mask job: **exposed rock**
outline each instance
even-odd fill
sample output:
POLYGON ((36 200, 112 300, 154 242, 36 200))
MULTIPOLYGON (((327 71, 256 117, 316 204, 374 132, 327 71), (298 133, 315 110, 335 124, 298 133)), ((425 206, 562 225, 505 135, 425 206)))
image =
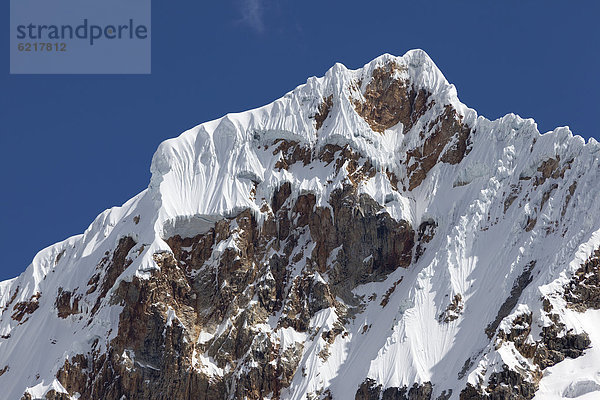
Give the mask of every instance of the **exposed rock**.
POLYGON ((366 159, 362 159, 362 156, 347 145, 343 147, 336 145, 326 144, 321 150, 319 154, 319 159, 328 165, 335 160, 335 172, 336 174, 345 166, 348 178, 356 188, 359 183, 369 179, 375 176, 376 170, 371 163, 371 162, 366 159))
POLYGON ((539 181, 540 184, 544 183, 544 181, 554 175, 558 177, 557 173, 559 165, 560 157, 555 158, 550 158, 542 162, 542 164, 538 167, 537 171, 542 173, 542 177, 539 181))
POLYGON ((426 244, 430 242, 434 237, 437 225, 432 219, 427 219, 420 224, 418 230, 417 246, 415 253, 415 262, 418 261, 425 251, 426 247, 426 244))
POLYGON ((554 183, 543 193, 542 198, 540 205, 540 210, 543 210, 544 206, 546 203, 550 198, 553 191, 558 188, 558 184, 554 183))
POLYGON ((114 285, 119 276, 124 272, 127 267, 131 264, 132 260, 127 258, 127 256, 136 243, 131 237, 127 236, 120 239, 118 244, 112 255, 112 258, 109 262, 109 256, 107 253, 97 268, 100 271, 92 277, 88 283, 89 288, 87 294, 94 292, 98 286, 100 277, 102 272, 103 278, 100 289, 100 293, 92 310, 92 314, 94 314, 100 305, 100 303, 107 293, 114 285))
POLYGON ((504 213, 506 213, 515 200, 519 197, 519 194, 521 190, 521 186, 512 184, 510 187, 511 189, 510 193, 509 193, 504 202, 504 213))
POLYGON ((429 132, 423 145, 413 149, 407 152, 407 172, 409 179, 409 185, 408 189, 412 190, 420 185, 422 181, 426 178, 428 172, 439 162, 450 164, 458 164, 468 154, 469 148, 469 139, 471 131, 469 127, 463 123, 462 118, 451 105, 447 105, 437 119, 431 122, 428 127, 429 132))
POLYGON ((559 316, 551 313, 550 318, 554 323, 549 326, 542 327, 541 340, 536 346, 533 361, 542 369, 552 366, 562 361, 566 358, 576 358, 581 356, 586 348, 590 346, 591 342, 587 333, 576 334, 569 332, 565 332, 564 324, 559 321, 559 316))
POLYGON ((453 391, 452 389, 447 389, 449 390, 443 390, 441 394, 435 399, 437 400, 448 400, 451 398, 453 391))
POLYGON ((464 305, 462 295, 458 292, 453 298, 451 302, 443 313, 439 315, 438 320, 442 322, 448 323, 457 319, 462 312, 464 305))
POLYGON ((285 202, 289 197, 291 193, 291 185, 289 182, 285 182, 278 188, 275 191, 272 199, 271 206, 273 213, 276 213, 282 207, 285 202))
POLYGON ((600 310, 600 249, 595 251, 593 255, 577 270, 567 286, 565 288, 565 292, 564 297, 567 302, 567 306, 579 312, 584 312, 588 309, 600 310))
MULTIPOLYGON (((583 354, 583 350, 589 346, 590 342, 586 334, 574 334, 566 331, 557 314, 548 314, 552 324, 543 327, 539 340, 535 340, 531 335, 532 313, 522 313, 512 319, 510 328, 504 328, 498 331, 496 348, 503 346, 505 342, 511 342, 521 355, 535 365, 533 369, 526 367, 513 370, 504 364, 502 372, 491 373, 488 383, 482 382, 476 387, 468 383, 459 396, 461 400, 474 399, 529 399, 533 398, 538 388, 538 383, 542 375, 542 370, 561 361, 566 357, 575 358, 583 354)), ((500 322, 506 318, 514 308, 523 290, 531 282, 531 274, 536 262, 530 262, 514 283, 510 297, 502 304, 497 317, 486 329, 487 336, 492 338, 500 322)), ((543 305, 544 312, 550 313, 552 309, 551 303, 544 298, 543 305)), ((463 376, 473 363, 468 359, 463 370, 463 376)))
POLYGON ((529 215, 531 216, 528 216, 527 221, 525 226, 525 230, 526 232, 530 232, 536 226, 537 222, 537 216, 533 215, 529 215))
POLYGON ((377 384, 373 379, 367 378, 359 387, 355 396, 355 400, 430 400, 433 392, 433 388, 431 382, 426 382, 420 385, 415 383, 409 388, 405 386, 401 387, 389 387, 382 391, 382 386, 377 384))
POLYGON ((55 302, 55 306, 58 312, 58 316, 63 319, 68 317, 68 316, 80 313, 79 306, 79 300, 81 299, 81 295, 76 295, 72 292, 63 290, 63 288, 59 288, 57 297, 55 302))
POLYGON ((372 379, 367 378, 359 387, 355 396, 355 400, 379 400, 381 394, 382 386, 372 379))
MULTIPOLYGON (((270 395, 274 400, 291 381, 298 367, 303 349, 301 342, 281 350, 278 336, 255 328, 267 322, 269 316, 279 313, 278 328, 292 328, 299 332, 308 332, 310 319, 322 309, 334 309, 338 319, 335 328, 322 333, 326 346, 320 356, 327 359, 329 347, 343 331, 349 310, 336 297, 358 305, 350 291, 359 284, 383 279, 397 268, 410 265, 415 233, 406 222, 397 222, 367 195, 359 195, 352 184, 334 191, 329 200, 331 208, 317 207, 314 194, 302 194, 290 201, 292 190, 290 183, 283 183, 275 192, 268 208, 268 218, 260 227, 251 211, 247 209, 235 217, 220 220, 206 233, 190 238, 175 236, 165 240, 173 251, 154 254, 154 260, 160 269, 154 270, 149 279, 134 278, 129 282, 123 281, 112 291, 111 304, 122 304, 118 333, 109 345, 108 353, 93 352, 67 360, 56 376, 70 394, 79 392, 83 398, 120 399, 121 395, 135 393, 144 399, 173 398, 237 398, 260 399, 270 395), (298 240, 306 233, 316 245, 311 253, 305 253, 298 240), (212 361, 222 374, 208 373, 198 354, 212 361), (198 342, 200 332, 216 332, 219 326, 227 327, 207 341, 198 342), (301 273, 292 276, 291 265, 304 265, 301 273)), ((107 254, 99 265, 106 273, 90 280, 90 286, 101 288, 100 293, 105 295, 130 262, 127 256, 136 243, 130 238, 122 238, 112 255, 107 254)), ((72 292, 60 291, 57 301, 60 315, 69 315, 78 309, 72 292)), ((411 389, 415 394, 424 389, 411 389)))
POLYGON ((495 372, 491 374, 487 390, 490 400, 512 399, 517 400, 528 400, 533 398, 537 389, 537 383, 531 382, 524 378, 523 375, 516 372, 505 366, 501 372, 495 372))
POLYGON ((14 291, 13 291, 9 300, 4 306, 5 307, 0 308, 0 311, 8 310, 16 298, 19 292, 20 288, 21 287, 17 286, 14 291))
MULTIPOLYGON (((549 158, 545 160, 538 166, 537 170, 538 174, 533 177, 533 182, 534 188, 544 184, 550 178, 554 179, 563 178, 566 171, 571 168, 571 165, 573 161, 572 159, 568 161, 561 164, 560 160, 560 156, 557 155, 556 158, 549 158)), ((530 179, 530 177, 522 177, 522 179, 530 179)))
POLYGON ((532 279, 531 275, 532 271, 536 264, 536 261, 531 261, 524 269, 522 273, 515 281, 511 290, 510 295, 501 306, 494 321, 489 324, 485 330, 486 333, 489 338, 493 337, 501 321, 510 314, 510 313, 516 305, 522 292, 532 279))
POLYGON ((272 153, 275 155, 281 152, 282 156, 275 165, 275 168, 287 170, 289 167, 297 162, 302 162, 304 166, 310 163, 312 155, 312 150, 296 141, 289 141, 282 139, 277 139, 274 144, 278 145, 272 153))
POLYGON ((486 395, 481 391, 476 388, 471 384, 467 383, 466 387, 462 390, 459 396, 459 400, 484 400, 486 399, 486 395))
POLYGON ((332 194, 330 200, 333 210, 333 215, 329 208, 317 207, 309 223, 311 235, 316 245, 311 258, 320 272, 328 272, 332 293, 353 304, 351 290, 360 284, 380 280, 399 267, 408 267, 411 262, 414 239, 414 231, 406 221, 397 222, 386 212, 382 211, 382 207, 366 194, 358 195, 352 186, 345 186, 344 189, 337 189, 332 194), (332 268, 328 268, 327 261, 334 249, 337 249, 332 268))
POLYGON ((407 80, 400 79, 396 75, 404 68, 393 62, 391 62, 374 70, 370 81, 367 85, 361 99, 353 101, 356 112, 370 125, 372 130, 381 133, 401 122, 404 126, 404 133, 408 132, 412 126, 427 110, 433 104, 429 100, 431 94, 422 89, 416 91, 407 80))
POLYGON ((486 390, 477 389, 472 384, 467 384, 466 388, 461 391, 460 396, 460 400, 529 400, 533 398, 537 389, 537 383, 531 382, 526 379, 520 374, 504 366, 503 371, 492 373, 490 377, 490 383, 486 390))
POLYGON ((15 304, 11 318, 19 322, 26 322, 22 321, 23 317, 36 311, 39 307, 39 298, 41 297, 41 293, 38 292, 32 296, 28 301, 19 302, 15 304))
MULTIPOLYGON (((586 333, 576 334, 569 332, 565 332, 565 327, 557 314, 548 314, 552 324, 543 327, 539 340, 535 341, 531 336, 532 313, 524 313, 514 318, 509 331, 500 330, 498 334, 499 346, 505 341, 511 341, 522 356, 538 367, 532 370, 526 369, 513 370, 505 365, 502 372, 496 372, 491 375, 487 387, 476 388, 469 384, 461 393, 460 399, 529 399, 533 398, 538 388, 538 383, 541 378, 543 370, 556 364, 567 358, 576 358, 582 355, 584 351, 591 343, 586 333)), ((551 307, 547 301, 544 306, 545 312, 551 312, 551 307)))
POLYGON ((392 187, 395 191, 398 191, 399 189, 399 185, 398 187, 399 181, 399 180, 395 173, 391 172, 393 171, 386 170, 386 175, 392 187))
POLYGON ((184 325, 195 319, 195 311, 186 303, 191 300, 187 279, 172 257, 163 256, 160 262, 161 272, 155 272, 149 280, 134 279, 130 282, 121 282, 112 301, 125 305, 120 317, 118 334, 111 343, 107 353, 101 354, 96 351, 76 356, 66 362, 57 374, 57 378, 70 393, 79 392, 82 398, 99 398, 120 400, 122 396, 149 399, 163 399, 168 392, 168 398, 188 398, 192 396, 202 399, 223 398, 224 384, 213 377, 209 378, 196 370, 192 365, 193 337, 184 325), (177 319, 168 321, 167 307, 174 309, 177 319))
POLYGON ((532 313, 526 313, 518 316, 512 322, 511 330, 508 332, 501 330, 498 332, 498 336, 501 341, 512 341, 515 347, 525 358, 532 359, 536 351, 537 343, 528 340, 531 331, 532 313))
POLYGON ((330 96, 326 97, 320 105, 317 113, 314 118, 316 123, 315 127, 317 131, 321 128, 325 120, 326 120, 333 105, 333 95, 328 95, 330 96))
POLYGON ((315 315, 318 311, 335 306, 335 300, 330 292, 329 287, 324 281, 317 279, 314 274, 308 274, 304 274, 295 278, 288 293, 287 301, 283 311, 284 316, 280 321, 281 327, 293 327, 296 331, 301 332, 307 331, 310 318, 315 315))
POLYGON ((565 198, 565 202, 561 211, 561 217, 564 217, 571 199, 573 196, 577 187, 577 183, 575 180, 569 187, 569 194, 568 192, 565 198))
POLYGON ((463 365, 457 375, 458 379, 462 380, 466 375, 469 370, 470 370, 474 363, 474 361, 473 357, 468 357, 465 361, 463 365))
POLYGON ((55 261, 55 265, 57 265, 66 252, 66 250, 64 250, 60 252, 56 257, 55 261))
POLYGON ((383 297, 380 303, 380 304, 383 308, 388 304, 390 296, 394 293, 398 284, 401 283, 403 278, 401 278, 395 282, 394 283, 386 292, 383 297))

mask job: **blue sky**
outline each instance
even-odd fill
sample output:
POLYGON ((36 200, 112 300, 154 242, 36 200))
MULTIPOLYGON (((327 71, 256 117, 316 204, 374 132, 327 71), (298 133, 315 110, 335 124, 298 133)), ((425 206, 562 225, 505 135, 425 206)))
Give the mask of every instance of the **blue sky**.
POLYGON ((261 0, 172 2, 154 1, 152 7, 152 74, 147 76, 9 76, 8 1, 4 5, 0 84, 0 208, 3 212, 0 225, 0 280, 16 276, 26 268, 38 250, 83 231, 103 209, 121 204, 148 186, 151 156, 160 142, 202 122, 269 103, 313 76, 322 76, 336 61, 356 69, 384 52, 400 55, 413 48, 424 48, 458 90, 460 100, 492 120, 510 112, 536 119, 541 132, 568 124, 576 135, 599 138, 600 53, 598 49, 600 6, 597 1, 558 1, 405 1, 261 0))

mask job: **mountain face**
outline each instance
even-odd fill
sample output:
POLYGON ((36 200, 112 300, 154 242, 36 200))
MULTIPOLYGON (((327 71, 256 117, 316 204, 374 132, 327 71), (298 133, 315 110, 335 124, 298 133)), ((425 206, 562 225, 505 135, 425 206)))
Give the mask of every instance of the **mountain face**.
POLYGON ((0 396, 7 399, 501 399, 591 399, 600 397, 600 144, 592 139, 587 143, 564 127, 541 135, 534 122, 511 114, 491 122, 459 102, 456 92, 424 52, 416 49, 400 57, 384 55, 355 71, 336 63, 323 78, 313 78, 268 106, 205 123, 161 144, 153 158, 149 187, 122 206, 102 212, 84 233, 42 250, 20 277, 0 283, 0 396))

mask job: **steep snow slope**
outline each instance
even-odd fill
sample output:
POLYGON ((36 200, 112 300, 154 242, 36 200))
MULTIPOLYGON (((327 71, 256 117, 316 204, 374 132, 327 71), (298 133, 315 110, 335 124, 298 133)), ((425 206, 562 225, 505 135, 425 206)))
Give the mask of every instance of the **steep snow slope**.
POLYGON ((0 283, 0 385, 8 398, 285 398, 377 399, 381 398, 485 398, 504 395, 525 398, 555 398, 600 395, 599 316, 600 204, 597 200, 600 145, 593 138, 587 143, 564 127, 540 136, 535 123, 512 114, 491 122, 459 102, 456 91, 422 50, 413 50, 401 57, 383 55, 356 71, 339 64, 267 106, 207 122, 161 144, 153 158, 150 187, 122 206, 103 212, 84 233, 41 251, 20 278, 0 283))

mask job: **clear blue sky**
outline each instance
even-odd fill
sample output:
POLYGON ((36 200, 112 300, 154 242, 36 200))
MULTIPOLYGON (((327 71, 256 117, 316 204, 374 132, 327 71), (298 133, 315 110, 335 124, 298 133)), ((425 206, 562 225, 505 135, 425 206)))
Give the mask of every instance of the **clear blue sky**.
POLYGON ((460 100, 492 120, 509 112, 536 119, 542 132, 567 124, 579 136, 599 138, 600 40, 598 1, 401 1, 263 0, 170 2, 154 0, 152 7, 152 74, 148 76, 9 76, 8 0, 4 4, 0 84, 0 211, 0 280, 16 276, 26 268, 38 250, 85 230, 99 212, 122 203, 148 186, 151 156, 160 142, 202 122, 269 103, 313 76, 322 76, 336 61, 354 69, 385 52, 400 55, 412 48, 424 48, 458 90, 460 100))

